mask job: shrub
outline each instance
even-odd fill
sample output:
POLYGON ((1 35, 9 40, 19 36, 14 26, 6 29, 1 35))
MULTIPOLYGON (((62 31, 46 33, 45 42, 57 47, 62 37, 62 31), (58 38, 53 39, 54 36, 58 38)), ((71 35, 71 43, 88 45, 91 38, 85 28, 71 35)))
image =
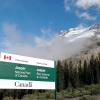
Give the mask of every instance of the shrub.
POLYGON ((4 97, 3 100, 13 100, 13 97, 4 97))
POLYGON ((86 95, 81 98, 79 99, 82 100, 97 100, 95 98, 89 95, 86 95))

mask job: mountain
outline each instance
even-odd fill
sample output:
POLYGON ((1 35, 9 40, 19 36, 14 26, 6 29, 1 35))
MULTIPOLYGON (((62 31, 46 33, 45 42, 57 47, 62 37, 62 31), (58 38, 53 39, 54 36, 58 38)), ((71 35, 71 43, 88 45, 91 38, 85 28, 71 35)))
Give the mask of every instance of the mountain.
POLYGON ((100 23, 98 23, 91 26, 87 27, 82 27, 70 28, 69 30, 65 30, 59 33, 59 36, 65 38, 66 38, 69 43, 74 44, 77 42, 79 44, 84 43, 85 45, 83 49, 80 50, 82 51, 78 53, 70 58, 69 59, 73 58, 74 60, 74 58, 77 59, 75 58, 82 59, 87 59, 85 58, 89 59, 89 58, 93 53, 95 56, 99 53, 97 52, 100 52, 100 23))
POLYGON ((69 30, 65 30, 59 33, 59 36, 62 36, 67 38, 69 42, 74 42, 76 40, 86 38, 93 38, 100 39, 100 23, 98 23, 91 26, 87 27, 82 27, 70 28, 69 30))

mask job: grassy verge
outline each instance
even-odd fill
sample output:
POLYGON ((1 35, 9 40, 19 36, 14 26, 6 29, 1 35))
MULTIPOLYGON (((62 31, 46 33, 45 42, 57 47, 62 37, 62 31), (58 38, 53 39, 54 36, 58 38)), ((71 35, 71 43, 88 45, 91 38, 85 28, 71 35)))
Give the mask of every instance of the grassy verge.
MULTIPOLYGON (((62 91, 57 93, 57 97, 58 99, 56 100, 64 100, 64 98, 72 98, 81 97, 81 99, 79 100, 97 100, 92 98, 94 97, 90 97, 93 95, 100 95, 100 84, 95 85, 95 84, 91 85, 87 85, 81 88, 75 88, 77 89, 71 88, 67 88, 66 90, 62 90, 62 91)), ((32 94, 24 95, 22 100, 51 100, 49 99, 53 100, 54 98, 54 91, 50 91, 48 90, 45 92, 41 92, 43 93, 36 92, 32 94)), ((10 97, 4 97, 4 99, 2 100, 11 100, 14 98, 10 97)))
POLYGON ((81 88, 75 88, 77 89, 71 88, 69 88, 58 93, 58 99, 60 96, 60 99, 62 95, 62 98, 71 98, 78 97, 86 95, 95 95, 100 94, 100 84, 96 85, 92 84, 94 85, 88 85, 81 88))
MULTIPOLYGON (((94 85, 96 84, 91 84, 93 85, 87 85, 81 88, 75 88, 77 89, 71 88, 67 88, 66 90, 62 90, 62 91, 57 93, 57 97, 58 99, 56 100, 63 100, 65 98, 69 98, 82 97, 82 99, 80 100, 86 100, 83 98, 91 98, 91 99, 86 99, 87 100, 92 100, 92 99, 92 97, 89 95, 96 95, 100 94, 100 84, 94 85)), ((33 97, 37 98, 36 97, 39 99, 37 100, 45 100, 50 99, 54 99, 54 91, 47 91, 43 93, 33 94, 32 93, 33 97)), ((27 96, 22 97, 25 99, 23 100, 29 100, 24 98, 27 98, 25 97, 27 96)), ((29 94, 28 97, 30 97, 29 94)), ((34 98, 33 100, 35 100, 34 98)))

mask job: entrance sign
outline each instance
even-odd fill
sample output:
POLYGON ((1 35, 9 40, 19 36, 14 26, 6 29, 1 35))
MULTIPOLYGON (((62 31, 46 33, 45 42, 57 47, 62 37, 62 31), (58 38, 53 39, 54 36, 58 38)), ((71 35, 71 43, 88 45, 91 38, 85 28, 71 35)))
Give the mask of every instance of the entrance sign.
POLYGON ((0 89, 56 89, 55 84, 56 76, 55 71, 56 73, 54 61, 50 60, 41 59, 29 57, 22 56, 11 54, 5 53, 1 53, 0 56, 0 89))

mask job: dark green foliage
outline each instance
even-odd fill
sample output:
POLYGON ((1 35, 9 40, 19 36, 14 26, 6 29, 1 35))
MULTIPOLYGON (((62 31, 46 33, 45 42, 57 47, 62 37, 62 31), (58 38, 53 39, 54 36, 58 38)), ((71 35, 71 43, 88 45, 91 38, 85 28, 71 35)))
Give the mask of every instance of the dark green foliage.
POLYGON ((58 61, 57 66, 57 90, 59 91, 64 89, 64 68, 61 63, 62 62, 58 61))
POLYGON ((89 72, 88 66, 86 60, 84 61, 83 70, 83 80, 84 84, 90 84, 89 78, 88 74, 89 75, 88 71, 89 72))
POLYGON ((100 82, 100 52, 97 57, 93 57, 95 56, 93 54, 90 58, 90 60, 86 60, 77 62, 77 64, 73 64, 76 63, 70 60, 68 63, 68 61, 64 61, 62 62, 58 61, 57 66, 57 87, 58 91, 62 90, 64 86, 64 89, 66 89, 70 87, 75 88, 82 87, 86 85, 97 84, 100 82), (63 82, 65 83, 62 83, 63 82))
POLYGON ((64 65, 64 89, 66 89, 69 85, 69 70, 67 62, 65 60, 64 65))
POLYGON ((69 64, 69 82, 72 87, 74 87, 74 79, 73 66, 72 61, 70 61, 69 64))
POLYGON ((79 80, 79 85, 82 86, 83 84, 83 71, 81 61, 81 59, 78 64, 78 74, 79 78, 78 76, 79 80))

